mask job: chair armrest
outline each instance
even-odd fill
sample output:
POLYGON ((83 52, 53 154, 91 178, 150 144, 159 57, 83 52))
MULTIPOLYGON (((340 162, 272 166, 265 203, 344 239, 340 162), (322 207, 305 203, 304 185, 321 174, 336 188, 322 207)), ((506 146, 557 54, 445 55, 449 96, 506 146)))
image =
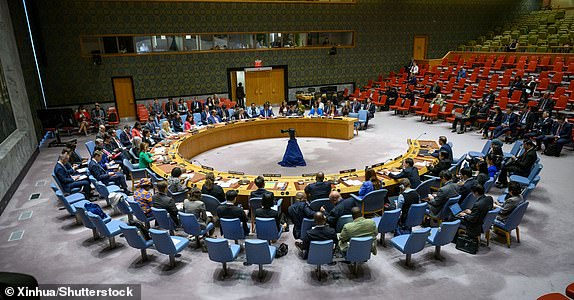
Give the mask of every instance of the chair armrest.
POLYGON ((356 201, 362 202, 363 200, 362 198, 354 194, 350 194, 350 196, 354 198, 356 201))

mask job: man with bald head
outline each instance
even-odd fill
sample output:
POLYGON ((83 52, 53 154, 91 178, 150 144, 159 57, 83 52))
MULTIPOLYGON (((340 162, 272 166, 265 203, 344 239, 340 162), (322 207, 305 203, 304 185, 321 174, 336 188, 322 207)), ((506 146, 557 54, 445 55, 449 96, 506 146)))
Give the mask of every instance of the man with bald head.
POLYGON ((303 253, 305 260, 307 257, 308 250, 312 241, 322 241, 333 240, 333 245, 337 245, 337 235, 335 230, 326 224, 326 219, 325 215, 321 212, 316 212, 313 217, 315 225, 309 230, 308 230, 306 235, 301 242, 297 241, 295 244, 303 253))
MULTIPOLYGON (((351 197, 343 199, 338 191, 332 191, 329 196, 331 203, 333 203, 334 207, 327 215, 327 222, 331 227, 335 228, 339 218, 344 215, 348 215, 351 214, 351 209, 357 205, 356 200, 351 197)), ((323 207, 320 211, 324 211, 323 207)))
POLYGON ((324 177, 325 177, 323 172, 318 172, 316 175, 316 182, 308 185, 305 188, 305 192, 307 195, 310 202, 317 199, 325 198, 329 197, 331 190, 331 181, 324 182, 324 177))
POLYGON ((304 218, 313 218, 314 212, 309 206, 307 202, 305 193, 301 192, 297 192, 294 202, 288 209, 288 213, 289 217, 293 223, 293 235, 296 240, 300 238, 302 222, 304 218))
POLYGON ((357 207, 352 207, 351 212, 353 218, 353 222, 345 224, 339 236, 339 247, 342 253, 346 254, 346 252, 349 246, 350 239, 354 237, 367 237, 369 236, 373 238, 373 242, 371 252, 375 255, 377 254, 376 243, 377 227, 374 220, 370 219, 365 219, 362 215, 361 208, 357 207))

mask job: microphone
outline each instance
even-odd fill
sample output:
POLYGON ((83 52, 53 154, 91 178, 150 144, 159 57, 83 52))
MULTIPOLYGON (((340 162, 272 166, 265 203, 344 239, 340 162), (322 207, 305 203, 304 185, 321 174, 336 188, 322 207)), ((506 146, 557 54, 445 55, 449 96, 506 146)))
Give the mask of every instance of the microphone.
POLYGON ((416 139, 415 137, 415 141, 418 141, 422 136, 427 134, 428 133, 425 132, 421 133, 416 139))
POLYGON ((194 160, 190 160, 190 161, 192 164, 195 163, 199 164, 199 166, 203 168, 204 166, 202 163, 197 160, 193 159, 194 160))

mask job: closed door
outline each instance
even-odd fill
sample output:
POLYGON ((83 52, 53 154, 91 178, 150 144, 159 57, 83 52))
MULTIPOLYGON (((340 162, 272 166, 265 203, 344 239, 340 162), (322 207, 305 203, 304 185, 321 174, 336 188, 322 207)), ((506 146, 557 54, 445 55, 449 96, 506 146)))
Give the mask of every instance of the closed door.
POLYGON ((259 104, 259 87, 258 76, 259 72, 245 72, 245 85, 246 101, 246 105, 248 105, 253 102, 254 103, 259 104))
POLYGON ((136 109, 135 100, 132 77, 120 77, 116 78, 113 78, 113 85, 115 100, 119 118, 132 118, 136 116, 136 109))
POLYGON ((272 103, 280 103, 285 100, 284 69, 280 68, 276 68, 268 71, 263 71, 245 72, 245 88, 247 103, 248 105, 252 102, 258 105, 261 105, 268 101, 272 103))
POLYGON ((427 51, 428 36, 415 36, 414 39, 414 43, 413 56, 415 60, 422 60, 426 59, 427 51))
POLYGON ((285 98, 284 75, 284 69, 280 68, 276 68, 278 69, 273 69, 270 73, 269 83, 270 85, 270 97, 269 101, 272 103, 280 103, 286 100, 285 98))

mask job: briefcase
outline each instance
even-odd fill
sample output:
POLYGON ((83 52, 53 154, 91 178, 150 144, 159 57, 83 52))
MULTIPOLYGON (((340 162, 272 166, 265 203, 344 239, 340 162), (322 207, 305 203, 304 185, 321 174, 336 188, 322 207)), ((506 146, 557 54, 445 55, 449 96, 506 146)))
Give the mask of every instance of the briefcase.
POLYGON ((460 235, 457 237, 456 244, 456 249, 471 254, 476 254, 478 251, 479 246, 478 241, 476 238, 472 238, 465 235, 460 235))

